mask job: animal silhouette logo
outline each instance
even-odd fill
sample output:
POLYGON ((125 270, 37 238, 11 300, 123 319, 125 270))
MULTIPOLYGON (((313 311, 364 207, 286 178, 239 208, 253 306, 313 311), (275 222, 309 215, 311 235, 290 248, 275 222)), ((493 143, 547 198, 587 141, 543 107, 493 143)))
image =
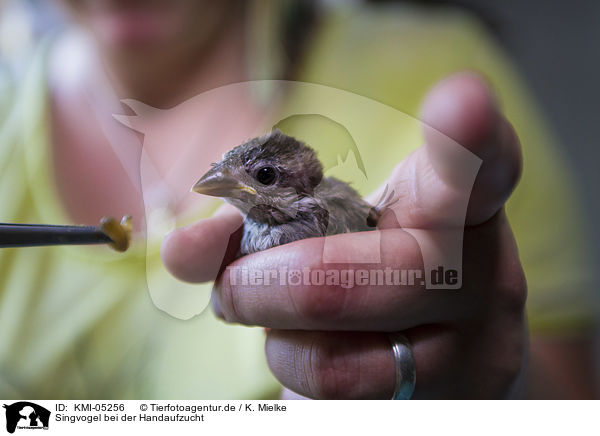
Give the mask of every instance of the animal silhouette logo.
MULTIPOLYGON (((209 199, 191 198, 190 187, 210 169, 210 162, 218 162, 226 152, 254 137, 262 136, 274 127, 316 149, 326 177, 334 177, 349 183, 358 182, 370 187, 363 194, 376 191, 371 204, 381 200, 388 206, 388 225, 401 229, 418 243, 423 261, 423 284, 426 289, 460 289, 462 285, 462 264, 464 224, 472 188, 483 160, 449 137, 405 113, 383 103, 340 89, 312 83, 275 80, 260 80, 235 83, 206 91, 168 109, 159 109, 133 99, 121 100, 128 114, 104 114, 105 130, 116 132, 109 139, 117 156, 139 188, 144 199, 145 221, 150 253, 156 245, 149 241, 162 239, 166 233, 184 224, 185 219, 178 221, 177 211, 192 203, 198 207, 212 207, 209 199), (423 228, 416 228, 403 207, 412 200, 418 187, 426 184, 433 171, 440 172, 452 187, 452 200, 442 207, 437 205, 435 219, 423 228), (267 104, 262 119, 237 130, 228 128, 231 118, 246 119, 244 106, 239 104, 239 96, 254 96, 263 88, 284 90, 289 98, 275 110, 267 104), (140 134, 142 145, 138 161, 134 162, 122 147, 123 137, 140 134), (428 170, 408 174, 404 171, 420 156, 427 156, 428 170), (386 187, 373 183, 380 177, 383 165, 391 171, 386 187), (115 129, 115 120, 130 129, 115 129), (390 163, 397 164, 392 172, 390 163), (405 200, 393 203, 397 197, 405 200), (203 132, 211 132, 204 138, 203 132)), ((200 313, 210 304, 210 293, 198 292, 197 285, 184 283, 170 276, 167 270, 147 255, 146 264, 148 290, 153 302, 158 308, 179 319, 189 319, 200 313), (173 298, 173 289, 177 289, 177 298, 173 298)), ((388 234, 374 228, 371 235, 354 249, 340 250, 335 238, 325 238, 322 254, 322 262, 329 265, 358 264, 381 264, 382 236, 388 234)), ((227 250, 227 239, 215 253, 215 258, 223 259, 227 250)))
POLYGON ((8 405, 2 405, 6 410, 6 430, 10 433, 14 433, 16 429, 48 429, 50 416, 51 412, 47 409, 34 403, 25 401, 21 401, 8 405))

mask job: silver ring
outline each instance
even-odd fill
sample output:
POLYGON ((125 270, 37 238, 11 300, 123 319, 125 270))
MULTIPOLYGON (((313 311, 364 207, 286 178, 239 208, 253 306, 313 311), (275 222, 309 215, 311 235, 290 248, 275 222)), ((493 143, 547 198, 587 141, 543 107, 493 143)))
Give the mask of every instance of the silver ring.
POLYGON ((405 335, 398 333, 390 333, 389 337, 392 347, 395 362, 396 382, 392 400, 407 400, 411 398, 414 391, 416 379, 415 363, 411 345, 405 335))

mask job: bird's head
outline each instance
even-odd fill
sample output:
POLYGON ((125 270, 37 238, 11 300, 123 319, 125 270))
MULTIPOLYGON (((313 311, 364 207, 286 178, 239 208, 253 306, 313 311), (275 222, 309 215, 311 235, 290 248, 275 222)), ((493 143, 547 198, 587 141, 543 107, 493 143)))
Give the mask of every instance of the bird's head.
POLYGON ((323 176, 322 166, 315 153, 310 147, 278 130, 274 130, 268 134, 251 140, 227 152, 221 161, 215 164, 192 188, 194 192, 223 198, 238 208, 241 212, 255 220, 272 224, 287 222, 295 217, 299 200, 311 197, 316 187, 320 182, 323 176))

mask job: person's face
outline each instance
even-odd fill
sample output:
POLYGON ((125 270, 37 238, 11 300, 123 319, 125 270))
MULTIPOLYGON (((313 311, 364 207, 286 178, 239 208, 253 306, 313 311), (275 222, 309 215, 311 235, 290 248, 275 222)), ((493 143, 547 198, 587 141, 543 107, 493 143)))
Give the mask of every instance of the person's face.
POLYGON ((155 51, 177 49, 178 46, 187 46, 193 41, 196 45, 209 38, 218 29, 219 25, 227 22, 226 17, 231 11, 233 0, 222 1, 200 0, 61 0, 82 25, 91 31, 102 47, 114 52, 126 52, 134 50, 151 50, 155 51))

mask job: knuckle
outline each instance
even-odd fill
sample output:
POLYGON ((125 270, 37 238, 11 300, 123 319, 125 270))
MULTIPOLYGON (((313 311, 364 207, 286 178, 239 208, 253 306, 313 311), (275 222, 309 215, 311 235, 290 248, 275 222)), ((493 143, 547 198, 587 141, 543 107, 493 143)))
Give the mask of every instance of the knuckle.
POLYGON ((322 399, 341 399, 348 398, 352 389, 358 378, 358 363, 356 358, 350 353, 345 353, 342 347, 334 345, 327 346, 317 345, 313 345, 314 348, 310 354, 309 370, 309 377, 312 381, 311 386, 311 391, 315 398, 322 399))
POLYGON ((507 362, 505 369, 505 376, 509 384, 513 382, 518 377, 522 370, 524 365, 523 358, 523 352, 513 354, 511 358, 507 362))
POLYGON ((310 325, 320 325, 324 321, 330 322, 341 318, 343 314, 348 291, 339 286, 305 286, 303 287, 291 287, 289 291, 291 296, 294 300, 296 308, 300 317, 310 325))
POLYGON ((499 388, 499 394, 504 396, 508 392, 518 379, 524 367, 524 350, 521 348, 508 351, 503 356, 499 356, 496 362, 495 369, 496 378, 499 388))
POLYGON ((237 310, 236 299, 236 292, 233 285, 229 284, 227 279, 227 275, 225 272, 220 282, 218 287, 216 287, 218 298, 219 307, 226 322, 238 322, 243 323, 244 321, 237 310))
POLYGON ((524 272, 518 260, 518 259, 511 263, 505 271, 504 276, 500 282, 499 291, 499 295, 503 305, 510 311, 519 313, 523 311, 525 307, 527 296, 527 285, 524 272))

